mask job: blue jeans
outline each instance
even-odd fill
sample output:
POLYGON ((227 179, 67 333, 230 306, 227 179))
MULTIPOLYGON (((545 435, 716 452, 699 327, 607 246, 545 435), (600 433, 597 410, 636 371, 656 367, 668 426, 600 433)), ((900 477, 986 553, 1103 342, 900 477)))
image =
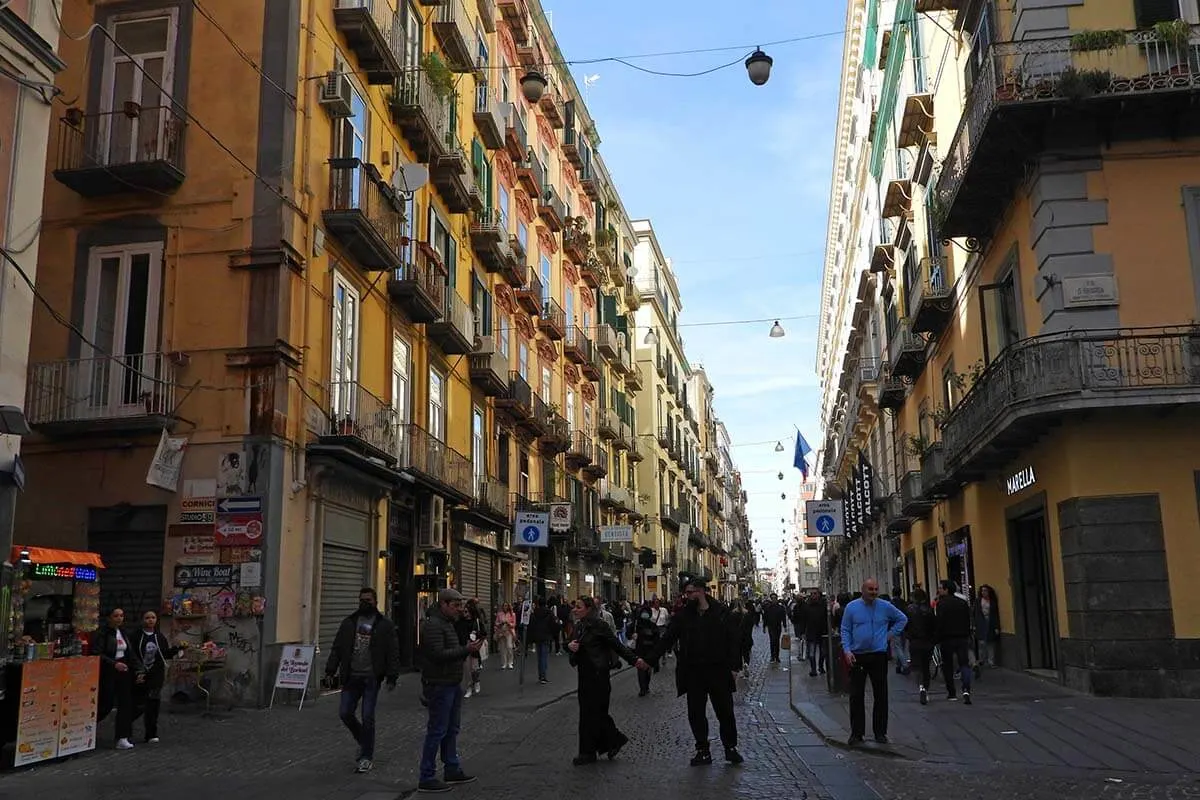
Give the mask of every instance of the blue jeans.
POLYGON ((379 689, 379 682, 371 677, 363 677, 351 676, 341 690, 339 716, 354 737, 360 748, 361 758, 374 759, 375 737, 375 715, 379 689), (362 706, 362 723, 356 717, 356 709, 361 699, 362 706))
POLYGON ((439 750, 446 774, 455 774, 461 772, 457 748, 457 737, 460 731, 463 696, 459 683, 430 685, 425 688, 428 701, 428 720, 419 773, 419 782, 435 780, 439 750))
POLYGON ((549 659, 551 644, 548 642, 539 642, 537 645, 537 663, 539 680, 545 680, 547 676, 549 659))

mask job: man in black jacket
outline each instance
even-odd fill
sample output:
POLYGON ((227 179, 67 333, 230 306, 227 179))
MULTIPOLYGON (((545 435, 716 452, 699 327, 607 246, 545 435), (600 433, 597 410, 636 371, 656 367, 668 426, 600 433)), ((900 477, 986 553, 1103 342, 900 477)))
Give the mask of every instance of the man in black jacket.
POLYGON ((696 752, 690 762, 694 766, 712 764, 706 706, 710 701, 717 717, 726 760, 735 765, 744 761, 737 749, 738 739, 733 700, 737 674, 741 665, 740 630, 727 606, 708 596, 706 582, 700 578, 691 578, 685 587, 686 605, 671 620, 648 661, 654 665, 678 642, 678 663, 676 669, 676 686, 678 695, 687 695, 688 720, 696 742, 696 752))
POLYGON ((356 772, 365 773, 372 769, 375 743, 375 714, 379 689, 386 679, 389 691, 395 689, 400 669, 398 638, 393 623, 377 610, 377 595, 371 587, 363 587, 359 594, 359 608, 342 622, 335 637, 325 671, 328 680, 338 677, 342 688, 339 716, 356 740, 358 747, 356 772), (362 704, 362 723, 355 716, 360 700, 362 704))
POLYGON ((972 615, 969 603, 955 594, 957 584, 946 579, 939 584, 936 610, 936 638, 941 651, 943 672, 949 700, 956 700, 955 673, 955 658, 957 657, 957 669, 961 673, 963 702, 968 705, 972 702, 970 693, 972 672, 969 663, 969 643, 971 632, 972 615))
POLYGON ((461 643, 454 622, 461 614, 465 599, 458 591, 448 587, 439 592, 437 606, 429 612, 422 624, 420 633, 423 692, 428 711, 427 730, 421 757, 418 790, 423 793, 438 793, 450 791, 452 785, 470 783, 476 779, 463 771, 458 757, 457 736, 460 730, 463 695, 459 688, 463 678, 464 663, 468 656, 479 652, 485 640, 481 638, 466 644, 461 643), (445 780, 438 780, 436 776, 436 761, 440 751, 445 780))
POLYGON ((787 616, 787 609, 779 602, 776 594, 772 593, 768 602, 764 604, 762 612, 763 624, 768 633, 770 645, 770 661, 776 663, 780 663, 780 644, 781 632, 786 629, 787 616))

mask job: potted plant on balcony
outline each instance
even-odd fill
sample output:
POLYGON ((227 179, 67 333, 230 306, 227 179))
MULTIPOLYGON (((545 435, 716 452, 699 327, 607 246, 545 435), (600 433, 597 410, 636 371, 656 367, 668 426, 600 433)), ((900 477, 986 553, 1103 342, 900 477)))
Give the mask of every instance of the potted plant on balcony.
POLYGON ((996 89, 996 98, 1000 101, 1009 101, 1017 99, 1021 93, 1022 85, 1022 80, 1019 70, 1012 69, 1005 72, 996 89))
MULTIPOLYGON (((1182 58, 1190 46, 1192 34, 1192 26, 1184 20, 1180 19, 1162 21, 1155 23, 1153 27, 1154 32, 1160 41, 1173 47, 1180 52, 1182 58)), ((1186 62, 1186 58, 1182 59, 1186 62)))
POLYGON ((923 458, 930 446, 930 442, 928 438, 922 435, 905 434, 902 441, 905 452, 919 461, 923 458))
POLYGON ((1057 81, 1057 94, 1066 99, 1074 101, 1079 101, 1107 91, 1112 83, 1112 72, 1105 70, 1077 70, 1073 67, 1064 70, 1057 81))
POLYGON ((422 56, 420 65, 428 80, 432 90, 437 97, 444 100, 453 92, 454 80, 451 71, 437 53, 431 51, 422 56))
POLYGON ((1071 50, 1078 52, 1087 52, 1105 50, 1110 51, 1127 43, 1127 33, 1123 30, 1115 29, 1107 30, 1085 30, 1073 35, 1070 40, 1071 50))
POLYGON ((943 429, 946 422, 950 414, 950 410, 944 407, 939 405, 929 414, 930 418, 939 430, 943 429))

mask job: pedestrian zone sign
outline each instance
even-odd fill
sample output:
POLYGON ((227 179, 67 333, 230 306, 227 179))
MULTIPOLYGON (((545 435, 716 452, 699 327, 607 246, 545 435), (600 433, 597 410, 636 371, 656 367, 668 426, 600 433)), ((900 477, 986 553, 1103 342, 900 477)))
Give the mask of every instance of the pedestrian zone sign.
POLYGON ((842 500, 812 500, 806 502, 806 508, 807 536, 833 537, 845 535, 844 518, 844 508, 842 500))
POLYGON ((549 514, 544 512, 518 512, 514 525, 514 544, 526 547, 549 547, 549 514))

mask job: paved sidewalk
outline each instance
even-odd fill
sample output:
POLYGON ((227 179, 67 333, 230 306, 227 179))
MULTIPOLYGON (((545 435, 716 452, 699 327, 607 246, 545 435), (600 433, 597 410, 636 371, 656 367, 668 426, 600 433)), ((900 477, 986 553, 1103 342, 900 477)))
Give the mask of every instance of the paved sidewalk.
MULTIPOLYGON (((1200 701, 1099 698, 1071 691, 1051 682, 1011 670, 986 670, 973 687, 971 706, 947 700, 943 678, 935 679, 927 706, 920 706, 915 678, 889 672, 889 747, 869 743, 856 749, 856 760, 879 791, 891 799, 931 797, 920 786, 922 778, 941 794, 949 793, 954 776, 969 776, 979 783, 965 792, 984 791, 993 799, 1001 796, 1062 798, 1071 797, 1200 797, 1200 741, 1194 724, 1200 701), (882 760, 869 755, 899 757, 882 760)), ((809 678, 807 664, 797 662, 792 672, 792 706, 826 741, 844 747, 849 734, 848 695, 830 695, 823 677, 809 678)), ((868 728, 871 698, 868 690, 868 728)))

